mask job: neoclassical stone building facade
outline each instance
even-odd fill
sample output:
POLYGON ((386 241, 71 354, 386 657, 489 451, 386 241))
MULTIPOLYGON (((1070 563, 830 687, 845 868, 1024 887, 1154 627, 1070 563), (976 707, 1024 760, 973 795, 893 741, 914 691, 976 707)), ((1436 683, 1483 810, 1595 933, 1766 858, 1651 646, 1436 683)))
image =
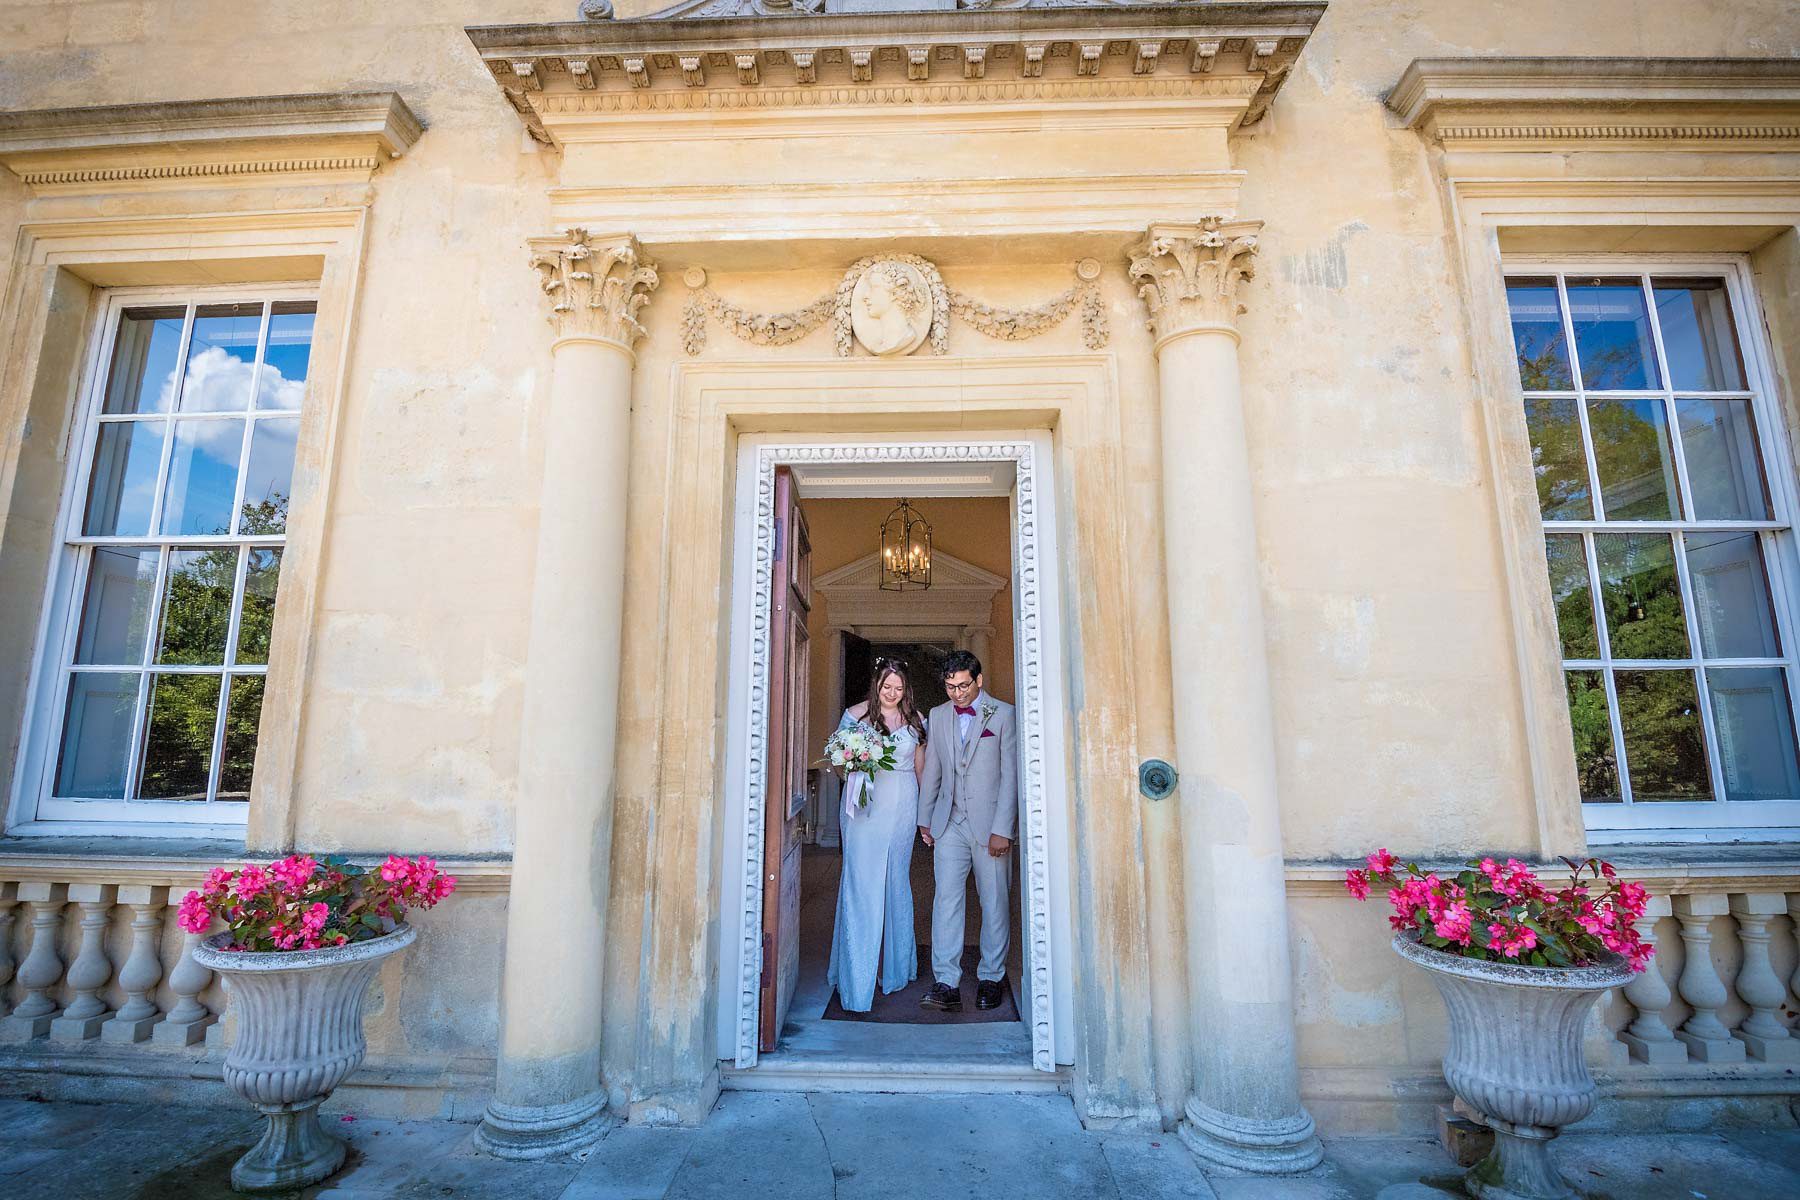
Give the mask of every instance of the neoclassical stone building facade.
POLYGON ((18 11, 0 58, 0 781, 0 1087, 81 1095, 208 1093, 234 1018, 169 914, 209 864, 288 850, 435 853, 463 883, 380 980, 368 1064, 339 1094, 361 1110, 478 1118, 493 1152, 523 1157, 580 1147, 604 1121, 700 1122, 724 1087, 1064 1090, 1088 1125, 1175 1129, 1207 1161, 1279 1173, 1318 1161, 1317 1132, 1426 1125, 1441 1101, 1442 1005, 1387 949, 1383 916, 1341 895, 1341 869, 1380 844, 1423 860, 1607 854, 1650 882, 1659 966, 1602 1008, 1589 1042, 1608 1097, 1594 1121, 1653 1126, 1695 1102, 1717 1119, 1792 1122, 1800 809, 1793 703, 1800 595, 1793 437, 1800 338, 1800 15, 1781 0, 1416 7, 1379 0, 1038 3, 1033 0, 698 0, 678 5, 469 1, 281 10, 52 3, 18 11), (1018 1059, 803 1062, 779 1046, 787 829, 795 678, 779 630, 811 588, 788 490, 808 496, 989 496, 1006 507, 1011 574, 960 568, 1008 605, 1004 630, 965 615, 944 636, 1001 651, 1020 720, 1018 1059))

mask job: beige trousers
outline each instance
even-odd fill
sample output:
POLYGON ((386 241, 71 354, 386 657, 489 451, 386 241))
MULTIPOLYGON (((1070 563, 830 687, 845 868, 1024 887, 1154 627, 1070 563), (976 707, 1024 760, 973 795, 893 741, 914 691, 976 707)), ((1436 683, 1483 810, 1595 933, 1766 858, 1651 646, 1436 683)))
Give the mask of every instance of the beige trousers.
POLYGON ((988 852, 986 834, 976 837, 967 821, 959 814, 954 816, 934 845, 934 895, 932 933, 932 964, 935 981, 950 987, 959 987, 962 973, 961 962, 966 936, 965 900, 968 875, 973 870, 981 912, 977 977, 985 982, 1004 978, 1010 935, 1009 883, 1013 852, 996 858, 988 852))

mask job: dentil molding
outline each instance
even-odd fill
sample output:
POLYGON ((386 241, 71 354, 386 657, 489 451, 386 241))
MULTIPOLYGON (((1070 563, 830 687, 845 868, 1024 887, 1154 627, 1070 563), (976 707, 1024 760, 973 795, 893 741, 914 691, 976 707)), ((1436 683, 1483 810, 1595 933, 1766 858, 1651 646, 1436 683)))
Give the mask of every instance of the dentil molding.
POLYGON ((1238 299, 1239 284, 1253 276, 1261 221, 1229 221, 1209 216, 1194 224, 1153 224, 1144 240, 1129 252, 1129 276, 1139 282, 1139 293, 1148 311, 1148 322, 1159 347, 1171 337, 1211 328, 1235 333, 1237 316, 1245 310, 1238 299))
POLYGON ((423 133, 419 120, 396 92, 305 94, 0 112, 0 160, 38 194, 114 191, 126 188, 255 183, 283 175, 366 180, 381 164, 406 152, 423 133))
POLYGON ((1049 0, 966 0, 959 11, 841 12, 818 0, 697 0, 639 19, 598 19, 552 24, 469 27, 466 32, 509 103, 540 142, 557 143, 556 116, 575 113, 974 102, 1016 104, 1093 94, 1096 83, 1128 97, 1152 82, 1181 82, 1176 90, 1217 97, 1232 110, 1224 119, 1244 128, 1260 121, 1325 10, 1325 3, 1278 0, 1216 0, 1206 3, 1149 3, 1115 0, 1068 4, 1049 0))
POLYGON ((550 318, 560 338, 591 338, 613 342, 629 351, 646 332, 636 316, 660 281, 655 265, 644 260, 636 238, 628 234, 593 239, 585 229, 575 228, 560 236, 532 239, 530 265, 538 274, 541 289, 550 301, 550 318))
POLYGON ((1675 142, 1740 150, 1745 142, 1800 142, 1800 60, 1739 58, 1677 59, 1600 57, 1500 58, 1418 59, 1409 65, 1388 95, 1387 106, 1407 126, 1459 147, 1488 143, 1654 144, 1675 142))

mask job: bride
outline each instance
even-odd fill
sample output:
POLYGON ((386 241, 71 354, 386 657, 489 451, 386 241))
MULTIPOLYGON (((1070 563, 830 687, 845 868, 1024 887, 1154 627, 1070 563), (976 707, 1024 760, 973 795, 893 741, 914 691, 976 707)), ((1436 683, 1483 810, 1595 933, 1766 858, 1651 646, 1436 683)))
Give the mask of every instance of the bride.
POLYGON ((872 1006, 879 968, 883 993, 899 992, 917 976, 917 955, 910 867, 916 833, 919 771, 923 768, 925 725, 915 706, 904 663, 896 659, 877 658, 869 699, 845 711, 839 729, 861 722, 894 739, 896 768, 877 773, 868 791, 868 803, 842 822, 843 862, 828 977, 846 1011, 867 1012, 872 1006))

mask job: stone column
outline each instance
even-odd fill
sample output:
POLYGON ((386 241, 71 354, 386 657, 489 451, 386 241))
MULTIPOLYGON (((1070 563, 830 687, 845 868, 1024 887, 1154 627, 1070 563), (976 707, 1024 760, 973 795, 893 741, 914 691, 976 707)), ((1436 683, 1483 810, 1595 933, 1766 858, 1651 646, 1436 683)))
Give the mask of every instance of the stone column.
POLYGON ((632 237, 590 238, 579 228, 561 238, 533 240, 533 259, 557 329, 544 438, 546 444, 526 668, 518 795, 502 993, 502 1024, 496 1089, 477 1136, 484 1147, 503 1158, 538 1158, 580 1149, 603 1133, 600 1070, 603 938, 613 801, 625 552, 633 345, 644 333, 636 317, 659 280, 632 237))
POLYGON ((1252 270, 1260 223, 1206 219, 1196 224, 1156 224, 1129 254, 1129 270, 1148 308, 1159 369, 1163 520, 1188 950, 1193 1078, 1180 1133, 1193 1152, 1212 1165, 1264 1173, 1295 1173, 1318 1165, 1324 1152, 1299 1096, 1274 733, 1253 499, 1238 370, 1237 292, 1252 270))
POLYGON ((983 665, 985 673, 991 676, 993 672, 990 658, 993 636, 996 629, 990 625, 974 625, 965 627, 965 645, 983 665))

